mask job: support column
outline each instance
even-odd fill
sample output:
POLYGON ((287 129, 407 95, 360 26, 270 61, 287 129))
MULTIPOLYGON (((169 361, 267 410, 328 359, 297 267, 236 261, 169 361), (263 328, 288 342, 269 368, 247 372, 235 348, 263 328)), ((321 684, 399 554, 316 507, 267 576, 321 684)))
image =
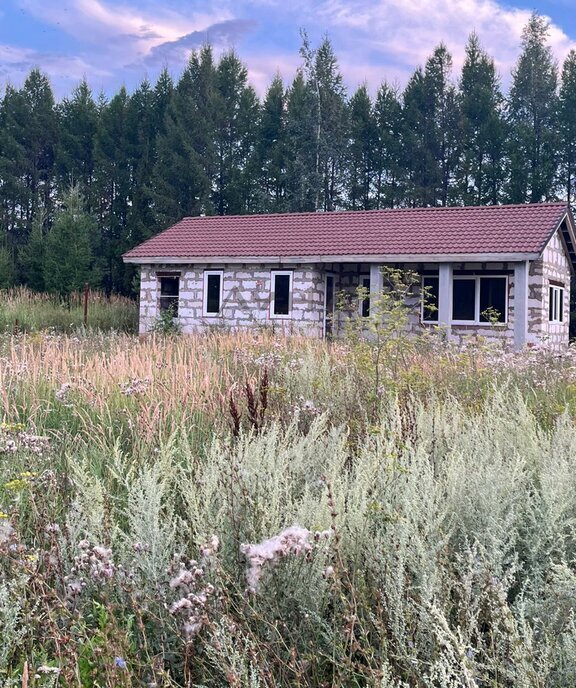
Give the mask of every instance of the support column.
POLYGON ((514 345, 516 349, 520 349, 524 347, 527 341, 528 325, 528 289, 529 261, 515 263, 514 272, 514 345))
POLYGON ((452 281, 453 271, 453 267, 451 263, 441 263, 439 266, 439 288, 438 311, 438 325, 444 329, 447 335, 450 335, 451 330, 453 291, 452 281))
POLYGON ((370 264, 370 315, 376 313, 375 309, 381 297, 383 288, 383 278, 380 264, 370 264))

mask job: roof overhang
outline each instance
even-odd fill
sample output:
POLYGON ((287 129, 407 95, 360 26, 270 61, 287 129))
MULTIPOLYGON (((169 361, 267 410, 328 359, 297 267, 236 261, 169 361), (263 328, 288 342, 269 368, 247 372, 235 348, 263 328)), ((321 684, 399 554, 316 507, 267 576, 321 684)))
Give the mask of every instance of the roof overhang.
POLYGON ((569 208, 558 224, 557 231, 559 229, 567 252, 570 259, 571 273, 576 274, 576 228, 573 214, 569 208))
POLYGON ((168 264, 275 264, 342 263, 432 263, 455 262, 518 262, 538 259, 540 253, 469 253, 467 254, 401 254, 379 255, 375 254, 339 255, 281 256, 166 256, 138 257, 126 255, 122 257, 125 263, 145 265, 168 264))

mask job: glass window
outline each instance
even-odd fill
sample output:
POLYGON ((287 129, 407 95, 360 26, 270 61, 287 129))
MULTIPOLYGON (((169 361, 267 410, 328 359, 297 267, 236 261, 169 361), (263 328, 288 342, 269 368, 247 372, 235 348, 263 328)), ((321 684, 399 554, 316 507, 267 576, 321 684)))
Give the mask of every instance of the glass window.
POLYGON ((223 271, 204 271, 204 292, 203 307, 204 315, 220 315, 222 304, 222 295, 223 271))
POLYGON ((159 310, 162 312, 171 311, 173 317, 178 317, 179 291, 179 275, 165 275, 163 276, 158 276, 160 289, 159 298, 159 310))
POLYGON ((291 309, 292 273, 284 271, 280 272, 272 272, 271 276, 272 282, 272 290, 271 317, 290 317, 291 309))
POLYGON ((506 310, 507 296, 506 291, 507 285, 507 281, 505 277, 480 277, 480 302, 479 306, 480 312, 480 322, 498 322, 502 323, 506 322, 506 310))
POLYGON ((435 276, 424 276, 422 280, 423 295, 422 302, 422 320, 425 322, 438 322, 439 283, 439 277, 435 276))
POLYGON ((474 322, 476 318, 476 278, 453 278, 453 312, 452 317, 454 321, 467 321, 474 322))
POLYGON ((549 291, 549 322, 563 322, 564 292, 564 288, 559 286, 550 286, 549 291))

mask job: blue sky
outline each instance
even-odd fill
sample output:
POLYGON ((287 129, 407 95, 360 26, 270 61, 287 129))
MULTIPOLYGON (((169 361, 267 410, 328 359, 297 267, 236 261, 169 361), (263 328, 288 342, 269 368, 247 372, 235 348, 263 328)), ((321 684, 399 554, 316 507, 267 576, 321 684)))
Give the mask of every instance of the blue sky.
POLYGON ((208 40, 218 52, 234 48, 248 67, 251 81, 261 94, 277 70, 289 82, 299 64, 300 27, 307 30, 314 45, 327 33, 332 41, 349 89, 366 81, 373 92, 383 80, 402 86, 416 66, 423 63, 436 44, 444 40, 454 55, 455 70, 460 66, 468 33, 475 29, 488 52, 495 57, 505 86, 518 54, 521 31, 533 9, 551 18, 551 45, 560 63, 570 48, 576 47, 576 0, 518 0, 506 3, 491 0, 162 0, 0 0, 0 86, 8 82, 19 85, 31 67, 38 66, 50 76, 58 98, 68 94, 84 75, 95 92, 113 93, 122 83, 132 90, 145 76, 153 80, 164 65, 177 76, 192 50, 208 40))

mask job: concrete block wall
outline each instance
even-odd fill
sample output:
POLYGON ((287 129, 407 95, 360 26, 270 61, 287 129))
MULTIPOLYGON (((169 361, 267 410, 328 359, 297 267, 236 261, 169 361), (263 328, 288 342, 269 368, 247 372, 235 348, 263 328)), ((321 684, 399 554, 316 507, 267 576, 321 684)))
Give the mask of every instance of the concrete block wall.
POLYGON ((281 331, 294 332, 320 337, 323 332, 324 298, 324 272, 315 265, 212 265, 208 264, 194 265, 171 265, 142 266, 140 300, 140 333, 143 334, 152 330, 159 314, 159 283, 158 272, 180 272, 178 323, 185 334, 215 328, 238 328, 267 326, 281 331), (274 269, 291 271, 293 275, 292 284, 292 306, 290 318, 270 318, 271 273, 274 269), (223 270, 222 312, 215 316, 203 316, 204 270, 223 270))
POLYGON ((555 349, 561 348, 567 344, 569 337, 570 305, 570 293, 571 275, 569 259, 559 230, 552 237, 544 251, 542 259, 538 268, 538 289, 539 303, 534 305, 534 315, 540 323, 540 335, 543 345, 555 349), (563 309, 563 321, 559 323, 549 322, 549 289, 552 285, 564 287, 563 309))

